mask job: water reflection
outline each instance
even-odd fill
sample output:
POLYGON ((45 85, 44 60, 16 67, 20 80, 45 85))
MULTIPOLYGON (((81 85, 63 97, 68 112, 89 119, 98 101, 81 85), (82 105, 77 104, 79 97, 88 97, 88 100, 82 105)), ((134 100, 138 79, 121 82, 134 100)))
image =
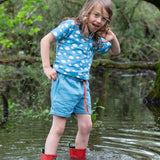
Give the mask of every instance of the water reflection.
MULTIPOLYGON (((98 115, 97 120, 99 123, 92 129, 87 154, 87 160, 135 160, 139 159, 150 160, 155 160, 160 159, 160 138, 159 115, 156 117, 154 112, 149 108, 142 104, 141 100, 148 92, 151 86, 151 82, 154 78, 154 74, 147 75, 147 73, 143 74, 131 73, 125 73, 128 71, 114 70, 96 71, 92 72, 92 77, 90 81, 90 86, 92 97, 92 102, 93 104, 98 96, 99 100, 98 105, 104 106, 105 110, 98 108, 97 111, 98 115)), ((40 160, 40 151, 43 146, 52 121, 46 122, 42 121, 39 120, 35 121, 26 120, 15 127, 7 126, 7 128, 0 131, 0 159, 3 160, 9 159, 24 160, 40 160)), ((66 128, 59 145, 58 154, 58 160, 70 160, 67 146, 68 142, 74 143, 74 139, 77 131, 77 125, 76 118, 74 116, 68 120, 66 128)))

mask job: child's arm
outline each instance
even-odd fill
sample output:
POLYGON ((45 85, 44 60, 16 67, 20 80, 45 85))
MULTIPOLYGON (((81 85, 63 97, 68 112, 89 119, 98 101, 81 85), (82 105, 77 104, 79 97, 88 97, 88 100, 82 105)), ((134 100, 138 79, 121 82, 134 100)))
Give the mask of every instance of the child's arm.
POLYGON ((57 76, 57 72, 50 66, 50 57, 49 59, 50 55, 49 57, 50 53, 50 45, 51 43, 56 41, 56 40, 52 33, 49 33, 41 39, 41 44, 40 42, 41 49, 41 53, 42 63, 44 71, 44 72, 50 81, 51 79, 56 80, 57 76))
POLYGON ((117 55, 120 54, 120 47, 118 39, 117 39, 115 34, 110 30, 109 29, 105 38, 106 39, 101 42, 105 42, 104 43, 109 41, 109 43, 110 41, 112 45, 111 46, 111 50, 110 48, 109 53, 113 55, 117 55))
POLYGON ((103 37, 105 40, 102 40, 103 43, 107 42, 111 42, 111 50, 110 48, 109 53, 113 55, 117 55, 120 54, 120 47, 118 39, 117 39, 115 34, 114 34, 110 29, 106 31, 102 30, 98 32, 99 36, 103 37))

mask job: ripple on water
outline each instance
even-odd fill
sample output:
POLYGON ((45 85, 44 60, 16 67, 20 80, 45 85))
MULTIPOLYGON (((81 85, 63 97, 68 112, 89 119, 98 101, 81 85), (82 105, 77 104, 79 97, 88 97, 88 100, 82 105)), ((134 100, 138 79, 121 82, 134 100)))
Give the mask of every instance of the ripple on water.
POLYGON ((106 136, 101 136, 100 138, 102 143, 99 145, 93 145, 97 148, 100 148, 104 151, 102 152, 104 155, 104 152, 106 157, 108 160, 110 156, 112 157, 111 160, 114 159, 115 155, 118 160, 125 159, 130 160, 134 159, 135 160, 140 159, 149 160, 147 159, 159 160, 160 158, 160 144, 159 140, 160 136, 160 132, 152 131, 139 130, 127 129, 117 129, 119 130, 114 131, 116 130, 108 131, 108 132, 106 136), (112 155, 108 155, 111 151, 112 153, 112 155))

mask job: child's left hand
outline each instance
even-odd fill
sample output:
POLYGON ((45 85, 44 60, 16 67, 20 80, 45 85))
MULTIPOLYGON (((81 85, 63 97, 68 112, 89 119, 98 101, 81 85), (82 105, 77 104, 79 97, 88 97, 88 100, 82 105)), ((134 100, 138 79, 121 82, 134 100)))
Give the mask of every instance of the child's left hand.
POLYGON ((111 28, 107 28, 105 27, 101 29, 102 30, 97 31, 98 36, 103 37, 101 38, 105 38, 101 41, 104 43, 107 42, 111 42, 112 46, 111 44, 111 50, 110 48, 109 53, 113 55, 117 55, 120 54, 120 47, 118 39, 117 39, 115 34, 109 29, 111 28))
POLYGON ((106 40, 102 40, 103 43, 108 42, 114 39, 115 36, 113 32, 109 29, 108 30, 104 29, 97 32, 97 34, 101 37, 105 39, 106 40))
POLYGON ((105 37, 102 37, 106 40, 102 40, 103 43, 108 42, 113 40, 115 36, 113 32, 110 30, 108 30, 107 35, 106 33, 105 37))

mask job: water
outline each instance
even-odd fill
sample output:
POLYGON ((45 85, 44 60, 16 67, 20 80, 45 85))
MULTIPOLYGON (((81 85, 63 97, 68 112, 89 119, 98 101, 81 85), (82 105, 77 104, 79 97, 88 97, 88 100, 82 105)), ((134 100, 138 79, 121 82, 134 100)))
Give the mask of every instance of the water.
MULTIPOLYGON (((87 160, 160 160, 160 132, 159 113, 155 113, 152 109, 142 104, 141 100, 149 91, 155 77, 154 74, 146 72, 132 73, 126 71, 116 70, 108 70, 101 72, 92 71, 92 78, 90 82, 90 86, 92 97, 92 101, 93 107, 97 97, 99 97, 99 105, 105 106, 105 110, 97 109, 97 120, 94 124, 90 137, 87 153, 87 160)), ((24 121, 16 125, 7 125, 5 129, 0 129, 0 160, 40 160, 40 151, 43 146, 51 124, 51 119, 48 123, 43 120, 32 121, 26 118, 24 121)), ((58 160, 69 160, 68 146, 68 140, 73 144, 77 129, 76 117, 72 117, 68 119, 65 131, 61 139, 58 150, 58 160)), ((12 124, 13 122, 7 122, 12 124)))

